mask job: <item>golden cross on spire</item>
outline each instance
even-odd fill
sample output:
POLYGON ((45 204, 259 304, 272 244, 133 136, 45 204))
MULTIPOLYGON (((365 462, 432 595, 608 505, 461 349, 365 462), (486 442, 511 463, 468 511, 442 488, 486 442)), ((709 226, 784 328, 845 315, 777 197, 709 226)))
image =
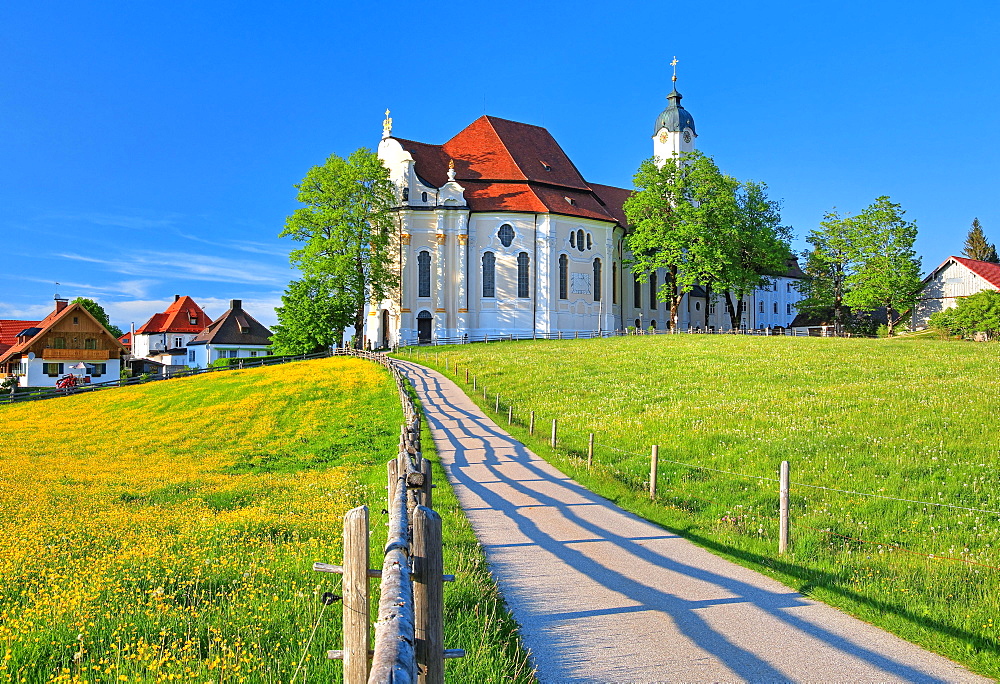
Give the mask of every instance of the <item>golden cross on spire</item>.
POLYGON ((391 111, 387 108, 385 112, 385 118, 383 122, 383 139, 387 138, 391 136, 392 120, 389 115, 391 111))
POLYGON ((673 68, 672 82, 677 82, 676 67, 677 63, 678 65, 678 60, 675 55, 670 63, 673 68))

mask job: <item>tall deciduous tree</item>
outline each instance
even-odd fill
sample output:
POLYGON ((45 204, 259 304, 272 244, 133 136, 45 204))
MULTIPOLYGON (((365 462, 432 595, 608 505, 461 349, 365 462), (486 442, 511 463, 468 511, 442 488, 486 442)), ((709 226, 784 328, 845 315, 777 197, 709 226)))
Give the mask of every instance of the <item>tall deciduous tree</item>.
POLYGON ((808 315, 819 316, 833 312, 835 330, 838 334, 844 330, 843 298, 848 270, 847 247, 849 218, 843 218, 835 211, 827 213, 817 229, 812 230, 805 239, 813 248, 803 253, 805 260, 804 271, 809 278, 796 284, 803 297, 796 305, 798 310, 808 315))
POLYGON ((109 318, 107 314, 101 305, 92 299, 82 297, 78 297, 71 301, 74 303, 79 304, 95 317, 110 333, 116 337, 121 337, 124 333, 120 328, 110 323, 109 318))
POLYGON ((352 323, 355 315, 350 300, 340 297, 327 278, 308 276, 290 282, 282 298, 282 306, 276 308, 278 322, 273 331, 272 343, 276 354, 306 354, 320 351, 333 345, 343 339, 343 330, 352 323))
POLYGON ((967 236, 962 254, 968 258, 993 263, 1000 263, 995 245, 987 241, 978 218, 974 218, 971 228, 967 236))
POLYGON ((845 281, 847 288, 843 303, 860 310, 873 311, 881 307, 885 308, 889 336, 893 334, 893 327, 914 304, 921 286, 920 261, 913 248, 917 233, 917 225, 902 218, 906 212, 886 196, 882 196, 856 216, 847 220, 847 236, 845 252, 851 270, 845 281))
POLYGON ((751 181, 747 181, 740 184, 735 193, 735 214, 723 243, 724 253, 719 256, 720 269, 715 277, 708 277, 703 280, 712 287, 725 290, 732 327, 737 328, 742 317, 745 298, 757 288, 769 286, 772 282, 767 275, 778 275, 785 272, 790 254, 790 228, 781 225, 779 202, 767 198, 767 184, 751 181))
POLYGON ((683 296, 699 283, 711 284, 723 278, 726 266, 727 250, 724 237, 731 232, 738 211, 735 200, 736 180, 720 172, 712 159, 699 152, 692 152, 668 159, 659 167, 654 158, 642 162, 634 178, 636 189, 623 206, 631 228, 625 240, 632 255, 630 266, 642 282, 647 282, 650 273, 656 269, 665 269, 666 281, 658 287, 658 299, 668 302, 672 329, 677 328, 679 307, 683 296))
POLYGON ((366 149, 358 149, 346 159, 332 154, 323 165, 312 167, 298 187, 297 200, 305 205, 287 218, 282 235, 305 244, 290 253, 290 260, 308 278, 318 278, 327 281, 337 300, 349 311, 356 331, 356 346, 362 346, 365 303, 382 301, 397 284, 398 280, 393 268, 390 250, 393 224, 390 209, 394 201, 393 188, 387 170, 375 154, 366 149))

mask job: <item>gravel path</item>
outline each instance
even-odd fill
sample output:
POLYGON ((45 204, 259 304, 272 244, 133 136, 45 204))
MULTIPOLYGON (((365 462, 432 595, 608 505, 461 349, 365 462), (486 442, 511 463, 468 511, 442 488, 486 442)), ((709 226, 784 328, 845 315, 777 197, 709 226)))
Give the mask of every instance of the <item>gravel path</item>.
POLYGON ((594 494, 544 461, 496 425, 450 380, 417 364, 401 363, 418 391, 442 463, 487 555, 490 568, 518 624, 542 683, 736 682, 989 682, 952 662, 796 592, 767 577, 724 560, 594 494))

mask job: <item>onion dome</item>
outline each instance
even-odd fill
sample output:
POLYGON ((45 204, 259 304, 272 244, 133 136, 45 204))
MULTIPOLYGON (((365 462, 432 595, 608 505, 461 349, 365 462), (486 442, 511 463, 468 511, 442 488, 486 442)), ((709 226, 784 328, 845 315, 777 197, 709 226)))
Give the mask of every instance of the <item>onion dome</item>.
POLYGON ((692 132, 696 134, 695 124, 692 115, 679 104, 682 96, 675 88, 667 97, 670 104, 658 115, 654 129, 654 136, 661 128, 665 128, 671 132, 679 132, 688 127, 692 132))

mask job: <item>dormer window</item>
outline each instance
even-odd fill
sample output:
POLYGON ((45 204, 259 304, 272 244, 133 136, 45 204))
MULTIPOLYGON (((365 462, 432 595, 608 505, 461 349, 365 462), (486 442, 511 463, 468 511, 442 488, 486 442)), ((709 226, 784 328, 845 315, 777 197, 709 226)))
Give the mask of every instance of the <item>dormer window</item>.
POLYGON ((197 325, 198 321, 198 319, 197 315, 193 314, 189 314, 189 324, 192 325, 197 325))
POLYGON ((540 161, 541 164, 545 171, 552 171, 552 167, 544 161, 540 161))
POLYGON ((570 197, 564 197, 565 201, 569 204, 575 206, 577 203, 575 199, 570 197))

